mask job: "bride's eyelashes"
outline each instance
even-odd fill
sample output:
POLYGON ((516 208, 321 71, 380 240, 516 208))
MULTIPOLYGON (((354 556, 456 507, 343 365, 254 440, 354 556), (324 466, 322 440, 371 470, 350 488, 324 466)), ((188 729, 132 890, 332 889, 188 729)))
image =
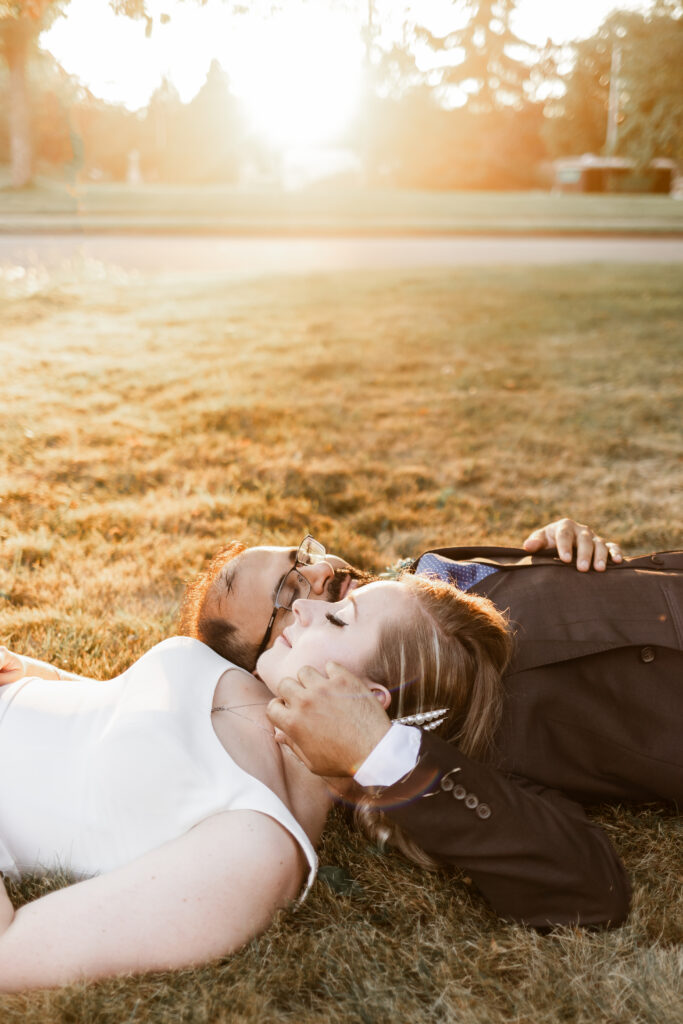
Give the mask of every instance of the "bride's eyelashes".
POLYGON ((332 624, 341 628, 349 624, 339 618, 333 613, 328 612, 326 615, 326 619, 332 624))

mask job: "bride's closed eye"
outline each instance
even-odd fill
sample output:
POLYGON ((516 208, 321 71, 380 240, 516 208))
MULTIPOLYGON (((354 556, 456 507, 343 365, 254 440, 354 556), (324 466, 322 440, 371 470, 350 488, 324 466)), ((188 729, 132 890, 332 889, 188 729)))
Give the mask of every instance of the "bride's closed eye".
POLYGON ((337 616, 333 613, 327 612, 326 617, 327 621, 336 626, 341 627, 348 625, 349 624, 337 616))

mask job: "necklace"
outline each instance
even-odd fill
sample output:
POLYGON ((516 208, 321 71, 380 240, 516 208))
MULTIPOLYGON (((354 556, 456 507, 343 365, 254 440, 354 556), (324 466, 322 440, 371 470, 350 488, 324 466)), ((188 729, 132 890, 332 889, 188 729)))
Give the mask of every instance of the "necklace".
POLYGON ((248 720, 258 728, 265 732, 272 737, 274 732, 256 722, 249 715, 239 714, 242 709, 263 706, 267 706, 268 702, 256 702, 252 703, 232 706, 222 705, 212 707, 211 713, 222 711, 227 711, 237 715, 239 717, 248 720))
MULTIPOLYGON (((258 702, 234 706, 220 705, 212 707, 211 713, 223 711, 227 711, 235 714, 239 717, 244 718, 249 721, 257 728, 265 732, 272 740, 274 736, 273 730, 267 728, 254 721, 249 715, 240 715, 239 713, 242 709, 263 706, 267 706, 271 701, 266 702, 258 702)), ((310 772, 308 767, 287 743, 278 743, 279 748, 286 755, 293 757, 296 762, 310 772)))

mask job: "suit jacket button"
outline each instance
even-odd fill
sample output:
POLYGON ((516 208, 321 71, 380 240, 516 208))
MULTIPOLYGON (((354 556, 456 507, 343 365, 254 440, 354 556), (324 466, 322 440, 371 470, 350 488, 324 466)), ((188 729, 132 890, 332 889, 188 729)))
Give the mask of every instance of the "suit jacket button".
POLYGON ((650 559, 653 564, 658 565, 665 565, 665 558, 658 554, 653 554, 650 559))
POLYGON ((472 793, 468 793, 465 799, 465 806, 469 809, 473 810, 477 808, 479 804, 478 797, 472 793))
POLYGON ((441 778, 440 785, 441 790, 447 792, 452 790, 454 786, 454 781, 453 776, 462 770, 458 767, 457 767, 448 772, 441 778))
POLYGON ((655 652, 653 648, 649 646, 641 648, 640 654, 640 658, 643 663, 649 663, 655 661, 655 652))
POLYGON ((491 815, 491 810, 489 806, 484 803, 480 803, 476 810, 476 814, 482 819, 488 819, 491 815))
POLYGON ((467 793, 466 788, 460 784, 455 786, 454 787, 452 793, 453 797, 458 800, 462 800, 466 797, 467 793))

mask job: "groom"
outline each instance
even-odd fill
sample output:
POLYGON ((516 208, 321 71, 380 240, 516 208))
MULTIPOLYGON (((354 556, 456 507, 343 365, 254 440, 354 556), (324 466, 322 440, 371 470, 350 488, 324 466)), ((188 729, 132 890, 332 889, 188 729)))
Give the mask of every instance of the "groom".
POLYGON ((413 571, 439 576, 508 610, 515 633, 515 651, 504 678, 506 697, 493 766, 468 759, 454 746, 425 731, 391 722, 362 682, 338 666, 329 665, 326 676, 308 668, 280 685, 280 696, 269 705, 269 718, 292 748, 313 771, 326 776, 353 776, 361 791, 372 796, 388 817, 439 862, 466 871, 499 914, 535 926, 620 924, 628 914, 630 887, 622 865, 604 832, 587 818, 582 805, 600 802, 668 800, 683 803, 683 552, 667 552, 614 562, 601 573, 578 574, 553 555, 530 555, 521 549, 455 548, 426 553, 412 565, 413 571))
MULTIPOLYGON (((359 679, 332 665, 326 676, 308 669, 279 688, 283 696, 271 703, 268 714, 284 739, 314 772, 328 776, 352 776, 363 792, 372 794, 386 814, 437 861, 466 871, 499 914, 538 927, 560 924, 619 924, 628 914, 630 887, 625 871, 605 832, 587 818, 583 805, 608 800, 683 800, 681 684, 683 677, 683 555, 657 555, 623 562, 620 550, 571 520, 560 520, 531 534, 523 550, 487 548, 444 549, 421 556, 412 570, 440 576, 509 610, 517 647, 505 677, 506 699, 494 766, 466 759, 456 747, 425 731, 393 724, 359 679), (556 547, 557 555, 533 553, 556 547), (578 573, 570 565, 575 548, 578 573)), ((188 591, 184 629, 248 668, 289 622, 288 607, 297 596, 329 600, 342 599, 351 586, 347 564, 307 544, 298 551, 274 548, 230 549, 216 558, 207 573, 188 591)))

